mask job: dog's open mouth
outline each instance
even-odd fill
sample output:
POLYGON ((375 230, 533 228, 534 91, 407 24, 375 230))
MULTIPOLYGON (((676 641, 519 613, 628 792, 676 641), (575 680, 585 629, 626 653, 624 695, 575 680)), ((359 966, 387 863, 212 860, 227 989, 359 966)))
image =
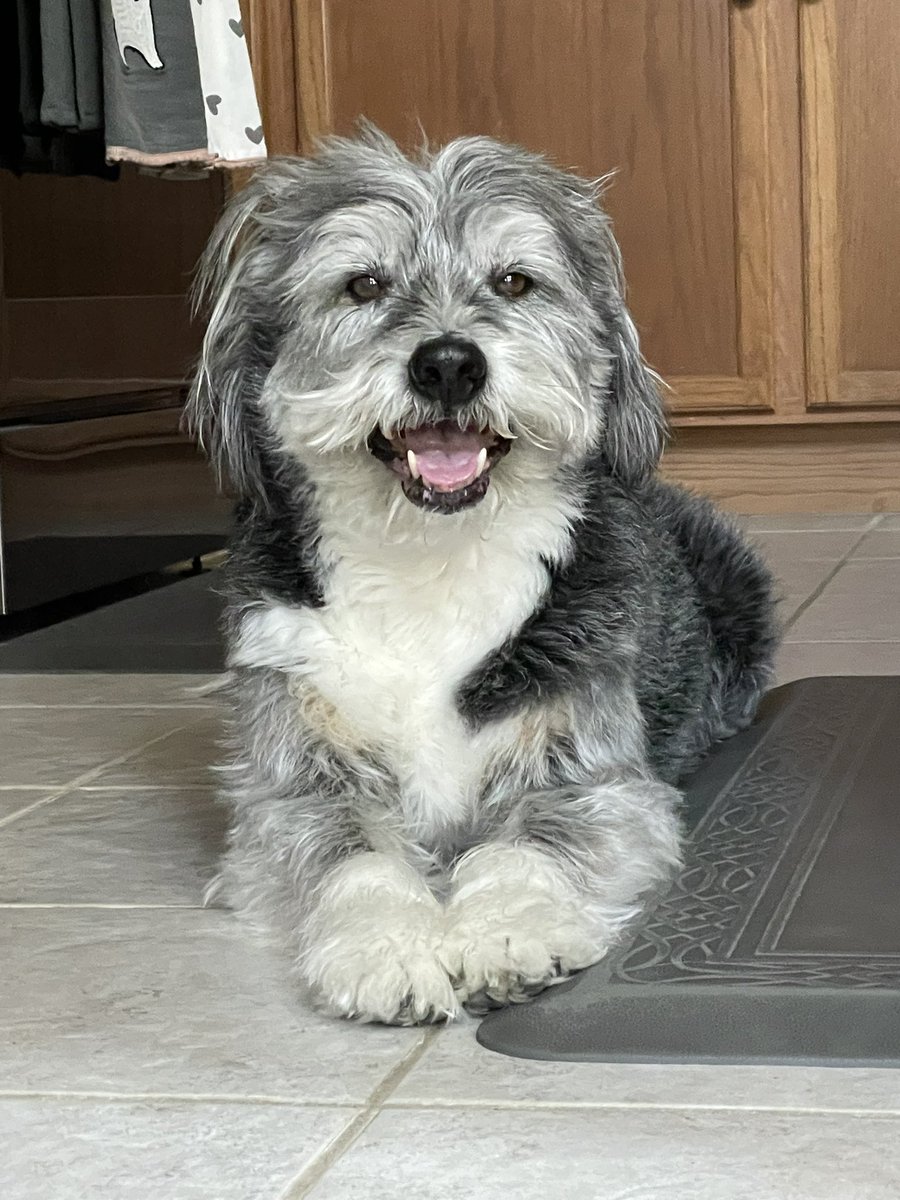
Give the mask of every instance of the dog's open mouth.
POLYGON ((389 438, 377 430, 369 439, 369 450, 399 476, 405 494, 415 505, 450 514, 479 502, 487 492, 493 467, 510 449, 511 441, 488 428, 480 429, 473 426, 462 428, 453 420, 401 430, 389 438))

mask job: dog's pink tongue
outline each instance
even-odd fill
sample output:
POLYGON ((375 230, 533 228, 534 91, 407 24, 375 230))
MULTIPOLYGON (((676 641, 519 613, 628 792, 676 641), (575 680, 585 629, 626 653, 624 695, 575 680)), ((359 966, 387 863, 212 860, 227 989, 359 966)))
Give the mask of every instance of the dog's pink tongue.
POLYGON ((455 491, 475 479, 478 465, 478 451, 460 451, 448 452, 436 450, 431 450, 417 454, 417 466, 423 480, 426 484, 439 490, 455 491))
POLYGON ((416 465, 425 485, 441 491, 455 491, 473 481, 478 473, 479 455, 484 443, 484 436, 477 431, 461 430, 457 426, 439 425, 408 431, 404 443, 416 455, 416 465))

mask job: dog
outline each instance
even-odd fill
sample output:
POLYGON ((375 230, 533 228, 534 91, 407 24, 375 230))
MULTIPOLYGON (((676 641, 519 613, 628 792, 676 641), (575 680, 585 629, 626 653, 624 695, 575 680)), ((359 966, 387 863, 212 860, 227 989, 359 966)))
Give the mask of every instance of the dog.
POLYGON ((656 478, 667 428, 658 379, 645 363, 623 296, 620 256, 595 185, 523 149, 472 136, 408 157, 386 136, 368 126, 356 137, 327 139, 314 157, 273 160, 231 201, 206 250, 198 286, 210 316, 188 409, 190 422, 238 496, 225 588, 231 718, 224 789, 232 820, 219 885, 232 907, 283 938, 306 992, 327 1012, 366 1021, 417 1025, 522 1000, 606 956, 648 895, 665 884, 680 861, 679 784, 712 744, 748 724, 770 680, 776 639, 770 575, 735 525, 708 503, 656 478))

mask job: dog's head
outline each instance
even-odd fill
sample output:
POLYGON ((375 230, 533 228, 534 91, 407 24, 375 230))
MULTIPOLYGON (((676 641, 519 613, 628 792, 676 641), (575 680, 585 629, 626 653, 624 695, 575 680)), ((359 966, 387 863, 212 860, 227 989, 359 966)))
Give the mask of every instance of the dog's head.
POLYGON ((275 159, 233 200, 213 236, 201 268, 200 295, 212 304, 202 361, 189 406, 190 420, 240 493, 265 490, 264 455, 289 455, 314 473, 326 462, 328 478, 339 478, 341 470, 379 472, 379 489, 430 510, 454 513, 479 503, 492 482, 551 473, 601 448, 611 470, 626 482, 637 482, 655 466, 661 451, 665 423, 655 378, 641 358, 635 329, 624 304, 619 255, 606 217, 597 205, 598 187, 553 167, 543 158, 485 138, 463 138, 411 161, 387 138, 370 128, 358 140, 332 139, 314 159, 275 159))

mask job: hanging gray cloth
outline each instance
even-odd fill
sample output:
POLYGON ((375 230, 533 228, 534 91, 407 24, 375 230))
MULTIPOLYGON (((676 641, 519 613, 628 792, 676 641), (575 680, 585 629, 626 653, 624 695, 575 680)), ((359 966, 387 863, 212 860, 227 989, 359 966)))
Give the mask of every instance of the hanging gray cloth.
POLYGON ((16 15, 18 51, 19 99, 18 106, 24 128, 28 131, 40 127, 40 114, 43 91, 41 52, 40 12, 37 0, 16 0, 16 15))
POLYGON ((73 33, 73 44, 75 87, 80 132, 103 129, 104 116, 103 107, 102 44, 100 25, 99 0, 68 0, 70 17, 73 33))
POLYGON ((88 132, 101 129, 103 124, 102 69, 98 0, 40 0, 40 30, 43 73, 43 94, 40 112, 41 124, 71 131, 88 132))
POLYGON ((267 158, 264 133, 253 80, 239 0, 53 0, 0 0, 0 66, 3 86, 0 90, 0 166, 13 170, 116 175, 104 163, 134 162, 149 169, 201 169, 216 166, 253 166, 267 158))
MULTIPOLYGON (((84 132, 44 125, 41 120, 41 109, 44 92, 40 0, 0 0, 0 135, 0 166, 17 174, 30 173, 68 175, 89 175, 107 179, 117 179, 119 172, 117 165, 107 165, 102 131, 96 127, 84 132)), ((96 56, 99 45, 95 34, 92 47, 96 56)), ((89 0, 96 14, 96 0, 89 0)), ((94 90, 98 96, 99 75, 94 90)), ((85 100, 85 112, 90 111, 85 100)))
POLYGON ((153 0, 128 0, 128 6, 105 0, 103 7, 103 38, 106 141, 109 155, 153 164, 165 157, 172 162, 193 158, 205 158, 206 130, 202 109, 203 101, 190 12, 187 0, 153 0))
POLYGON ((238 0, 151 0, 102 0, 103 69, 107 156, 110 161, 129 161, 152 167, 191 164, 238 166, 253 165, 265 159, 266 150, 238 0))

